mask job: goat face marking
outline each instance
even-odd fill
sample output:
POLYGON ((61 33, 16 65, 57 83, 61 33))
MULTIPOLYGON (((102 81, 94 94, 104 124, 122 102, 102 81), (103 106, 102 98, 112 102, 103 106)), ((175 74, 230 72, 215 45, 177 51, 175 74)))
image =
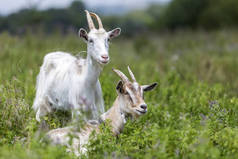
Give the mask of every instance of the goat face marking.
POLYGON ((133 115, 131 116, 137 117, 146 113, 147 111, 147 104, 145 103, 143 93, 144 95, 144 91, 148 91, 154 89, 157 84, 158 83, 154 83, 150 85, 146 85, 140 86, 139 83, 137 83, 133 74, 129 67, 128 68, 128 69, 130 73, 133 80, 133 82, 129 81, 129 80, 121 71, 117 70, 114 69, 114 73, 115 72, 120 76, 122 80, 118 83, 116 88, 119 96, 121 97, 124 102, 125 107, 123 108, 126 113, 133 115))

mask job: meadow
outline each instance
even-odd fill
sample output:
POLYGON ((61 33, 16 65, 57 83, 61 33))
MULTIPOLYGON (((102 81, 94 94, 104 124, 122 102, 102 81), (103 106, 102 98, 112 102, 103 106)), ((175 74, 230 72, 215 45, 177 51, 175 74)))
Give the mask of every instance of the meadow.
MULTIPOLYGON (((147 84, 158 81, 158 87, 154 90, 145 94, 145 100, 148 105, 148 112, 137 120, 131 120, 126 124, 123 132, 118 137, 112 136, 109 127, 101 125, 102 133, 92 140, 88 146, 88 155, 81 158, 138 158, 142 159, 149 158, 195 158, 207 158, 211 159, 228 158, 238 158, 238 30, 221 30, 212 32, 198 31, 180 31, 169 33, 139 35, 131 39, 120 37, 112 41, 110 48, 110 62, 104 69, 100 77, 106 110, 111 106, 116 96, 115 88, 119 78, 112 70, 112 68, 120 69, 128 75, 127 66, 129 65, 135 74, 138 82, 142 84, 147 84)), ((61 50, 77 55, 81 51, 86 51, 86 44, 75 35, 64 35, 56 34, 52 35, 34 34, 30 33, 23 36, 14 36, 7 33, 0 33, 0 159, 42 159, 77 158, 73 155, 65 152, 65 148, 51 145, 46 142, 39 142, 41 137, 38 130, 39 123, 35 120, 35 114, 32 108, 35 90, 36 77, 43 60, 44 55, 49 52, 61 50)), ((66 125, 65 113, 59 113, 55 115, 50 115, 44 118, 51 129, 66 125)))

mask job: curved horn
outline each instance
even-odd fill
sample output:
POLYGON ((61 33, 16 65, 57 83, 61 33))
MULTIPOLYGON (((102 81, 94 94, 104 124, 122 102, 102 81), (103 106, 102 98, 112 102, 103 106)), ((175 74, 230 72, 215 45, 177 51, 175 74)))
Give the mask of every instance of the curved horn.
POLYGON ((85 10, 87 18, 88 24, 90 30, 95 29, 95 27, 92 19, 88 11, 86 10, 85 10))
POLYGON ((96 18, 98 23, 99 29, 103 29, 103 25, 101 20, 99 16, 96 14, 92 12, 90 12, 90 15, 96 18))
POLYGON ((127 75, 125 75, 120 71, 116 69, 111 69, 123 80, 121 81, 125 82, 129 81, 127 77, 125 76, 127 75))
POLYGON ((135 76, 134 75, 129 66, 128 65, 128 70, 131 77, 134 83, 135 82, 136 82, 135 76))

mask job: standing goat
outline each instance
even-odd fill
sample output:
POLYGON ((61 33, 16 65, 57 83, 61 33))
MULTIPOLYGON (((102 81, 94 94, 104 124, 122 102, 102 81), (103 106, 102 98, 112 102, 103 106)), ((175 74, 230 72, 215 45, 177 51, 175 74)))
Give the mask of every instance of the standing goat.
POLYGON ((37 78, 37 83, 36 96, 34 102, 33 107, 36 112, 36 120, 40 122, 40 117, 45 115, 55 109, 71 110, 74 112, 80 113, 81 111, 85 111, 89 114, 88 118, 97 119, 99 118, 100 114, 104 112, 104 102, 102 96, 101 86, 99 81, 99 77, 104 65, 109 62, 109 42, 112 38, 117 37, 120 33, 121 29, 117 28, 111 31, 107 32, 104 29, 101 21, 99 17, 94 13, 86 11, 87 19, 90 31, 88 34, 82 27, 79 31, 79 36, 84 39, 87 44, 87 58, 85 59, 75 57, 68 53, 62 52, 55 52, 47 54, 44 58, 43 64, 41 67, 40 72, 37 78), (92 20, 91 16, 95 18, 98 23, 99 29, 96 29, 92 20))
MULTIPOLYGON (((132 83, 121 71, 113 69, 113 71, 119 75, 121 79, 117 85, 116 89, 118 95, 112 107, 108 111, 101 115, 101 121, 110 120, 111 128, 112 126, 112 131, 114 135, 118 135, 122 131, 124 126, 126 122, 126 116, 130 115, 131 116, 136 118, 146 113, 147 111, 147 106, 144 100, 143 95, 144 91, 149 91, 153 89, 158 83, 154 83, 150 85, 145 85, 141 86, 137 83, 135 78, 128 65, 129 72, 132 79, 132 83)), ((88 150, 85 147, 89 140, 90 134, 94 131, 99 134, 99 122, 94 122, 94 124, 88 122, 84 128, 83 127, 79 133, 74 127, 69 127, 54 129, 47 133, 47 136, 53 144, 67 145, 69 151, 73 151, 78 157, 80 153, 84 153, 88 150), (72 145, 69 144, 71 134, 72 138, 72 145)))

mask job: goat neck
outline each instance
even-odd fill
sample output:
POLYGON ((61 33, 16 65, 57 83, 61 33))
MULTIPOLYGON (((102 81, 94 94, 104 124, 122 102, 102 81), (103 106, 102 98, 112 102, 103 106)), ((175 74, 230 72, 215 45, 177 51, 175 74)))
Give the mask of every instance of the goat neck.
POLYGON ((123 106, 123 102, 121 98, 120 100, 120 96, 118 96, 115 101, 113 105, 108 111, 101 115, 101 119, 104 120, 102 121, 109 120, 112 127, 112 133, 113 131, 114 135, 116 135, 120 134, 120 133, 123 129, 125 122, 126 124, 125 113, 122 108, 123 106))
POLYGON ((96 84, 98 79, 99 79, 100 74, 103 68, 103 66, 101 65, 88 54, 87 57, 87 64, 86 75, 85 80, 86 78, 86 83, 90 85, 91 86, 96 84))

